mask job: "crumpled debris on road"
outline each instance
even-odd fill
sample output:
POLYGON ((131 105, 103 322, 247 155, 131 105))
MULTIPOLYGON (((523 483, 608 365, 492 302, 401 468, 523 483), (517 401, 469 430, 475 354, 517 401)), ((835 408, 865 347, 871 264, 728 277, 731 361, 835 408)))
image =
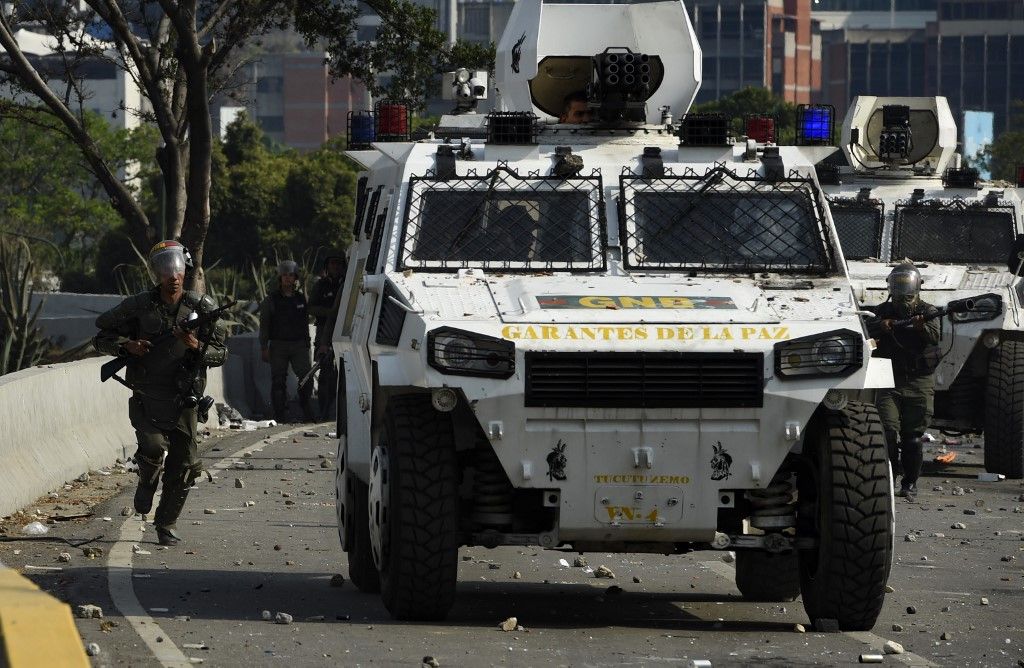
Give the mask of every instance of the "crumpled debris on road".
POLYGON ((101 619, 104 617, 102 607, 90 604, 77 605, 75 612, 77 617, 81 619, 101 619))

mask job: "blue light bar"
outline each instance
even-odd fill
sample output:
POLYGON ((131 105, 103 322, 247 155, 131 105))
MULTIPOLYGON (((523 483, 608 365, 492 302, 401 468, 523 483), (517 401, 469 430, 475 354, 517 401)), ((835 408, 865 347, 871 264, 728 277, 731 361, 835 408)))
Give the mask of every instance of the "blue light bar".
POLYGON ((829 105, 799 105, 797 111, 797 143, 801 145, 810 145, 831 144, 833 133, 834 108, 829 105))
POLYGON ((370 148, 370 143, 376 140, 376 131, 375 118, 373 113, 368 111, 350 112, 348 120, 349 122, 348 142, 349 148, 358 149, 370 148))

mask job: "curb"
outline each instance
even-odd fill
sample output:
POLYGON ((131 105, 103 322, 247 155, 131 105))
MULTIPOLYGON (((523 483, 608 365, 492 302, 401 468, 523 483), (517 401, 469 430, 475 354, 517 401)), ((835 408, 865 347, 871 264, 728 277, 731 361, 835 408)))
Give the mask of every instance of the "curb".
POLYGON ((0 665, 12 668, 26 668, 38 666, 86 667, 90 666, 82 645, 82 641, 73 620, 70 607, 42 591, 33 583, 13 570, 0 565, 0 665))

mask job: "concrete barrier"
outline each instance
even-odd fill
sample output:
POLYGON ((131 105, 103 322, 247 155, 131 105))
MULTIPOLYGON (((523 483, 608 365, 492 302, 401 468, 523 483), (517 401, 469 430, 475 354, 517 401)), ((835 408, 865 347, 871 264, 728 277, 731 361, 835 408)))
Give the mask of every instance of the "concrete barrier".
MULTIPOLYGON (((110 466, 119 458, 126 458, 135 452, 135 436, 127 415, 128 389, 113 381, 99 382, 100 365, 111 358, 103 357, 29 369, 0 377, 0 516, 11 514, 47 492, 91 469, 110 466)), ((229 364, 209 370, 207 392, 219 402, 225 402, 225 387, 241 387, 241 361, 229 359, 229 364)), ((217 428, 216 416, 213 412, 206 426, 217 428)), ((247 405, 233 404, 241 410, 245 412, 247 405)))
POLYGON ((15 668, 26 668, 39 666, 86 667, 90 665, 73 619, 70 607, 42 591, 32 582, 0 563, 0 665, 15 668))

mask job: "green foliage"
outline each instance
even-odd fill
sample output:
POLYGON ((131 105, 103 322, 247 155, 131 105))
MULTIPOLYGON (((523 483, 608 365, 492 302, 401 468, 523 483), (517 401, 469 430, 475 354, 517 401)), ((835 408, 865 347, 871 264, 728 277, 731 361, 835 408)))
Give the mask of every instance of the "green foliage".
POLYGON ((747 87, 718 100, 696 105, 690 109, 694 112, 718 112, 733 120, 733 130, 737 137, 745 133, 743 122, 745 115, 773 115, 776 119, 777 141, 782 144, 792 143, 795 139, 795 122, 796 106, 771 93, 768 89, 756 87, 747 87))
POLYGON ((32 286, 33 262, 28 246, 23 241, 12 246, 0 238, 0 375, 17 371, 38 364, 47 352, 51 344, 41 333, 36 323, 43 301, 32 308, 34 290, 32 286))
MULTIPOLYGON (((7 233, 38 241, 35 251, 35 259, 43 269, 51 269, 72 285, 87 288, 96 288, 92 275, 100 238, 121 224, 121 218, 111 206, 108 196, 95 176, 84 162, 78 149, 66 136, 62 127, 44 112, 29 108, 14 108, 7 106, 3 110, 7 115, 0 116, 0 227, 7 233)), ((142 128, 132 131, 114 130, 97 114, 86 116, 86 125, 96 144, 109 156, 114 167, 124 172, 150 169, 155 142, 153 130, 142 128)))
POLYGON ((212 221, 208 244, 208 258, 218 258, 223 266, 236 269, 258 264, 265 259, 279 255, 296 259, 324 247, 346 248, 350 242, 357 172, 354 164, 340 152, 341 140, 329 142, 313 153, 303 154, 293 151, 270 152, 264 145, 262 132, 249 119, 239 118, 228 127, 222 152, 215 152, 211 195, 212 221))
POLYGON ((996 137, 992 144, 987 147, 983 153, 981 161, 990 171, 993 179, 1015 182, 1017 175, 1018 166, 1024 164, 1024 131, 1008 131, 996 137))

